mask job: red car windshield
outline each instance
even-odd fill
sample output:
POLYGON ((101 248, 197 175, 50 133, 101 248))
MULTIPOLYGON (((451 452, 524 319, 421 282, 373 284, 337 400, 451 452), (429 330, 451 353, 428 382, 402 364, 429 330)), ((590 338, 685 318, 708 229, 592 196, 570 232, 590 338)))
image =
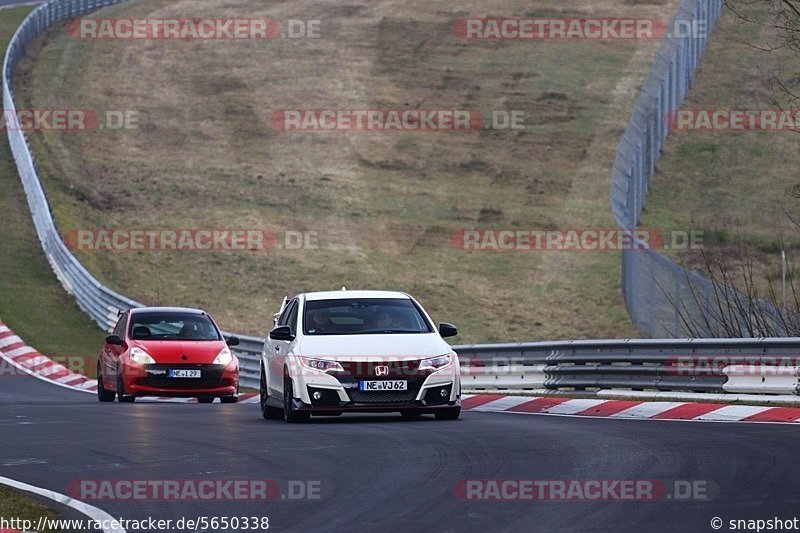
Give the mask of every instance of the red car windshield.
POLYGON ((219 341, 222 337, 213 322, 206 315, 185 313, 143 313, 139 315, 134 314, 130 325, 130 335, 133 340, 181 341, 187 340, 196 341, 219 341))

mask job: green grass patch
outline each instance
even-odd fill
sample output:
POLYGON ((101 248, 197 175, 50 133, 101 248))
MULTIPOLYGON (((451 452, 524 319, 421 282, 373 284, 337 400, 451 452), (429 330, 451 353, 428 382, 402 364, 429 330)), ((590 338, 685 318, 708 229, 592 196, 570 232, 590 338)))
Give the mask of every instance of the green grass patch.
MULTIPOLYGON (((642 226, 686 231, 694 228, 703 232, 703 244, 707 255, 727 263, 731 270, 738 270, 743 254, 751 254, 755 271, 755 280, 763 291, 779 263, 781 249, 786 250, 788 262, 796 264, 800 261, 800 231, 786 215, 800 221, 800 204, 797 173, 798 132, 785 131, 679 131, 671 135, 654 177, 642 226)), ((785 48, 767 51, 776 41, 772 28, 742 22, 730 11, 725 10, 682 109, 777 109, 785 99, 775 82, 778 76, 797 80, 797 57, 785 48)), ((704 262, 697 251, 682 252, 670 251, 671 256, 691 268, 705 270, 704 262)), ((765 5, 755 3, 744 8, 743 13, 752 18, 764 18, 765 5)))
MULTIPOLYGON (((278 39, 267 42, 81 41, 70 38, 60 25, 34 45, 22 66, 15 92, 28 107, 136 110, 140 118, 137 130, 29 135, 60 230, 103 228, 258 228, 282 235, 287 231, 318 231, 318 249, 274 249, 267 253, 80 252, 77 256, 101 281, 140 302, 204 307, 228 330, 263 335, 284 295, 311 290, 372 288, 405 290, 419 298, 435 319, 459 324, 459 342, 634 336, 620 294, 620 256, 614 253, 524 252, 465 252, 450 245, 451 234, 463 228, 528 229, 614 228, 608 197, 615 148, 658 42, 465 42, 453 36, 453 19, 469 15, 460 4, 375 2, 357 6, 323 5, 309 8, 247 0, 222 7, 217 0, 197 0, 189 4, 147 0, 105 9, 102 17, 263 17, 325 20, 323 39, 298 41, 278 39), (471 109, 525 112, 524 130, 469 133, 283 133, 270 126, 273 110, 294 109, 471 109)), ((555 8, 550 1, 503 0, 491 12, 540 16, 582 16, 671 17, 677 2, 631 5, 623 0, 582 1, 555 8)))
MULTIPOLYGON (((58 514, 41 503, 28 497, 22 492, 6 486, 0 486, 0 517, 7 519, 16 519, 19 521, 30 521, 36 528, 41 518, 55 520, 59 518, 58 514)), ((61 529, 53 529, 43 528, 40 533, 55 533, 61 529)))
MULTIPOLYGON (((85 357, 88 362, 100 351, 104 334, 77 306, 58 281, 45 257, 35 232, 25 195, 9 148, 7 136, 4 131, 0 138, 0 200, 0 290, 0 318, 17 334, 41 352, 50 355, 74 357, 85 357)), ((31 8, 19 8, 0 10, 0 42, 4 51, 9 39, 31 8)), ((86 369, 89 376, 94 374, 93 364, 87 362, 86 369)))

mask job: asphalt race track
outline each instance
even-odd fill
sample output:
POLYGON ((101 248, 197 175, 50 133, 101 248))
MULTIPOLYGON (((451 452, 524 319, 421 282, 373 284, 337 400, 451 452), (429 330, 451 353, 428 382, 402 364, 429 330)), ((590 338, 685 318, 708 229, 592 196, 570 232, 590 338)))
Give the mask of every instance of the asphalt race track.
POLYGON ((549 530, 712 531, 709 520, 716 516, 724 519, 793 518, 798 513, 800 468, 796 458, 797 428, 788 425, 618 420, 465 412, 459 421, 403 420, 398 416, 354 415, 313 421, 305 426, 261 419, 258 404, 99 404, 94 396, 63 389, 26 376, 0 377, 1 475, 63 493, 75 480, 221 479, 319 480, 321 499, 301 501, 88 501, 115 516, 129 519, 251 515, 268 516, 273 530, 417 530, 446 531, 549 530), (619 479, 705 480, 719 492, 707 501, 464 501, 454 496, 453 485, 463 479, 619 479))
MULTIPOLYGON (((729 520, 800 519, 800 467, 797 425, 633 420, 464 411, 459 421, 435 421, 432 416, 408 422, 397 415, 347 415, 335 418, 316 418, 306 425, 262 420, 258 404, 99 403, 94 395, 65 389, 28 376, 0 372, 0 475, 65 494, 81 480, 276 480, 283 492, 272 501, 224 500, 203 501, 151 499, 87 501, 116 517, 136 520, 235 517, 268 517, 271 531, 439 532, 456 531, 633 531, 730 531, 729 520), (651 480, 702 484, 708 497, 658 499, 654 501, 464 501, 453 490, 465 480, 557 480, 610 481, 651 480), (289 485, 304 482, 320 485, 320 498, 287 499, 289 485), (712 527, 712 518, 722 518, 721 527, 712 527)), ((23 0, 0 0, 0 9, 34 2, 23 0)), ((227 530, 209 527, 197 530, 219 533, 227 530)), ((65 511, 65 518, 80 517, 75 511, 65 511)))

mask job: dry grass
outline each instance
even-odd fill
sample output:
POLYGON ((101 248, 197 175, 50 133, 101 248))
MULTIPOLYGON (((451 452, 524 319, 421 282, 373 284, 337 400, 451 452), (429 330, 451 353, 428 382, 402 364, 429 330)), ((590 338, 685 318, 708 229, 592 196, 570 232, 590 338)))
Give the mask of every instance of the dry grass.
MULTIPOLYGON (((786 213, 798 220, 800 201, 796 196, 799 180, 796 170, 800 133, 789 131, 678 131, 671 135, 654 180, 642 226, 685 231, 691 229, 703 232, 703 245, 709 258, 726 263, 734 271, 738 271, 745 253, 754 260, 755 280, 762 294, 766 294, 768 280, 780 284, 780 250, 785 248, 788 260, 796 266, 800 260, 800 229, 790 223, 786 213)), ((730 12, 725 12, 690 93, 682 108, 687 109, 776 109, 785 105, 775 82, 776 76, 797 80, 800 73, 796 58, 785 50, 764 51, 775 39, 770 29, 742 22, 730 12)), ((673 257, 684 262, 688 267, 704 271, 705 263, 699 252, 682 253, 671 251, 673 257)), ((744 12, 751 15, 755 5, 744 12)))
POLYGON ((35 151, 60 230, 91 228, 261 228, 273 231, 318 230, 320 249, 261 253, 81 253, 79 257, 103 282, 143 302, 204 306, 228 329, 263 334, 280 299, 287 293, 340 287, 401 289, 416 295, 435 317, 461 326, 460 342, 633 335, 619 291, 619 257, 614 253, 521 252, 517 253, 463 252, 448 245, 452 231, 463 228, 614 228, 607 197, 614 151, 658 42, 463 42, 452 35, 452 20, 468 16, 611 16, 669 18, 676 2, 637 4, 618 0, 553 2, 509 0, 486 6, 485 1, 430 1, 273 2, 200 0, 146 0, 104 11, 103 16, 166 18, 216 16, 322 20, 322 40, 247 42, 78 41, 66 36, 62 28, 51 31, 23 65, 17 93, 32 106, 136 110, 141 114, 139 130, 31 135, 35 151), (470 133, 282 133, 271 128, 272 110, 288 108, 469 108, 525 111, 525 130, 470 133))
MULTIPOLYGON (((56 356, 58 360, 76 371, 76 357, 84 361, 83 371, 88 375, 93 375, 95 367, 94 359, 102 344, 103 332, 82 312, 56 279, 39 243, 31 218, 24 191, 13 160, 7 138, 4 134, 0 140, 0 191, 0 219, 2 223, 0 236, 0 319, 16 333, 44 354, 56 356)), ((32 7, 0 9, 0 42, 3 48, 32 7)))
MULTIPOLYGON (((23 521, 29 521, 36 526, 42 519, 42 524, 49 523, 59 519, 59 514, 49 508, 41 502, 42 498, 29 496, 28 494, 6 486, 0 486, 0 517, 8 520, 23 521)), ((43 528, 42 533, 53 533, 61 529, 43 528)))

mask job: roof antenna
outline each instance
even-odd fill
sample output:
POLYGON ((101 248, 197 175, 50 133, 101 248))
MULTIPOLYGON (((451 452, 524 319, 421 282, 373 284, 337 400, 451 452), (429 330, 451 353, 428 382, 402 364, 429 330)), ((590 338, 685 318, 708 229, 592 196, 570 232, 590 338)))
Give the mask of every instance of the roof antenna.
POLYGON ((342 286, 341 290, 344 291, 346 291, 347 290, 345 286, 342 286))

